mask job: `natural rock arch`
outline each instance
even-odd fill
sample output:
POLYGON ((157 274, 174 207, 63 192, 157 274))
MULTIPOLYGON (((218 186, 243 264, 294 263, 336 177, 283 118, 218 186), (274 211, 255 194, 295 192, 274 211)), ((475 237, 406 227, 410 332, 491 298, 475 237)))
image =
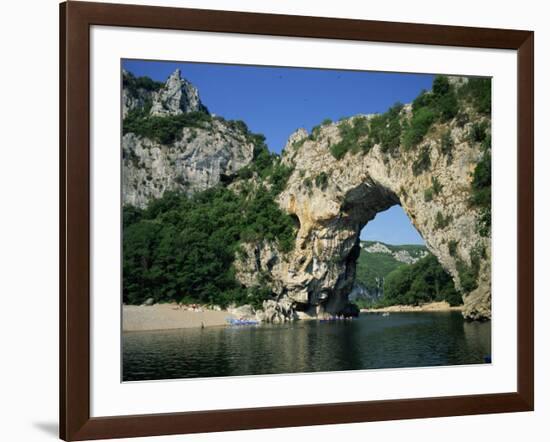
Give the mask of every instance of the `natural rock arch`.
POLYGON ((437 138, 426 138, 420 147, 407 151, 399 150, 397 155, 385 154, 377 144, 367 153, 348 153, 338 160, 330 153, 330 146, 340 141, 339 123, 326 124, 318 129, 314 138, 301 128, 291 136, 283 152, 282 162, 293 167, 293 172, 278 200, 280 207, 299 220, 294 251, 281 257, 273 244, 264 243, 245 246, 245 255, 237 264, 237 277, 247 285, 253 284, 258 274, 268 274, 280 305, 290 311, 297 309, 315 316, 338 313, 344 308, 355 277, 355 262, 358 256, 358 240, 361 229, 379 212, 399 203, 426 242, 428 248, 453 278, 456 288, 463 291, 464 317, 472 319, 489 319, 491 314, 490 275, 490 238, 481 236, 478 230, 478 211, 469 204, 472 173, 482 154, 479 147, 467 141, 468 127, 449 126, 454 145, 452 158, 441 151, 437 138), (474 275, 477 287, 469 291, 463 289, 460 276, 467 271, 474 275), (425 168, 413 167, 421 154, 430 166, 425 168), (435 181, 438 187, 437 194, 428 198, 425 192, 434 186, 435 181))
MULTIPOLYGON (((268 286, 276 296, 265 310, 286 318, 299 311, 316 316, 341 312, 355 275, 355 263, 358 253, 357 241, 361 228, 381 210, 400 204, 426 242, 428 248, 452 276, 457 288, 463 291, 466 318, 485 319, 491 317, 490 264, 491 260, 490 227, 490 142, 490 83, 480 84, 459 94, 459 88, 471 81, 460 77, 435 78, 433 91, 421 95, 415 100, 420 120, 415 130, 413 105, 394 106, 382 117, 360 116, 316 127, 310 135, 303 128, 292 134, 283 151, 281 162, 293 170, 284 189, 276 198, 280 208, 293 218, 296 229, 295 249, 286 255, 280 252, 275 242, 244 243, 234 263, 238 280, 245 286, 268 286), (482 172, 482 209, 479 203, 471 204, 473 175, 479 165, 482 172), (386 134, 383 148, 377 143, 381 137, 370 137, 373 127, 386 134), (485 237, 479 227, 480 219, 484 224, 485 237), (356 122, 361 122, 362 130, 356 131, 356 122), (449 143, 442 143, 444 133, 449 143)), ((153 199, 161 197, 167 191, 183 192, 189 195, 221 184, 237 191, 273 185, 248 167, 254 164, 257 138, 241 123, 210 115, 200 100, 197 89, 175 71, 164 84, 137 78, 123 70, 122 108, 123 112, 123 204, 144 208, 153 199), (143 122, 152 118, 175 118, 180 122, 159 133, 143 122)))

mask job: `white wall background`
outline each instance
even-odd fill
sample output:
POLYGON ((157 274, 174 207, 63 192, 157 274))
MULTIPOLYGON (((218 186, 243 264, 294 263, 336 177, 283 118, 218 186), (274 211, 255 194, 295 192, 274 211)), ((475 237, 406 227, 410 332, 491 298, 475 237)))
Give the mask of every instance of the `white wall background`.
MULTIPOLYGON (((28 0, 19 2, 4 2, 1 7, 0 128, 0 320, 2 351, 0 369, 1 441, 32 441, 55 440, 57 436, 58 352, 57 334, 58 312, 57 253, 58 235, 58 9, 56 0, 28 0)), ((547 339, 550 335, 550 322, 545 317, 550 308, 550 294, 545 280, 550 236, 547 229, 549 209, 544 207, 550 182, 550 174, 545 170, 550 159, 550 137, 545 124, 550 115, 544 101, 550 97, 549 18, 545 2, 528 0, 522 2, 465 0, 449 3, 433 0, 392 0, 375 2, 308 0, 188 0, 142 1, 134 0, 125 2, 191 7, 416 22, 527 29, 536 31, 536 270, 536 412, 530 413, 465 417, 223 433, 143 439, 190 442, 232 441, 327 440, 354 440, 463 441, 468 438, 497 441, 547 440, 550 415, 550 353, 547 339)))

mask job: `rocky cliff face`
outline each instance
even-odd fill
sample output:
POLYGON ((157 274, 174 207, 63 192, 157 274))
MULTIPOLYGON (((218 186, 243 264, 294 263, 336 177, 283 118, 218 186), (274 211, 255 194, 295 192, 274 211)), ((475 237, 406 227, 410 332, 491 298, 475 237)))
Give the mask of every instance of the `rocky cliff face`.
MULTIPOLYGON (((464 294, 465 317, 472 319, 491 318, 490 273, 490 239, 480 235, 478 227, 479 212, 469 204, 472 174, 483 153, 479 144, 469 142, 472 123, 463 124, 454 120, 444 125, 435 125, 419 147, 393 155, 383 152, 380 145, 375 145, 366 153, 347 152, 341 159, 336 159, 329 148, 342 140, 340 124, 353 124, 354 119, 325 125, 317 129, 313 137, 301 130, 292 135, 283 153, 283 161, 295 168, 285 189, 279 196, 279 204, 286 211, 296 217, 299 227, 294 251, 286 256, 267 259, 263 256, 267 247, 256 247, 239 265, 239 275, 248 275, 248 280, 255 271, 268 272, 272 277, 278 298, 293 302, 297 310, 311 316, 320 316, 341 313, 345 308, 355 279, 355 264, 359 251, 359 235, 361 230, 377 213, 397 204, 401 205, 426 242, 428 248, 452 276, 457 287, 462 288, 461 272, 475 267, 476 288, 464 294), (452 157, 442 151, 439 135, 448 129, 454 145, 452 157), (431 166, 419 171, 414 165, 418 163, 420 155, 431 166), (438 190, 428 198, 426 192, 434 186, 434 179, 438 190)), ((409 105, 401 111, 405 119, 412 110, 409 105)))
POLYGON ((199 112, 209 113, 207 109, 201 102, 197 88, 187 80, 181 76, 180 70, 176 69, 170 76, 164 84, 150 80, 146 81, 141 78, 137 78, 123 69, 122 74, 123 85, 122 92, 122 112, 123 118, 126 118, 131 111, 136 109, 143 110, 150 115, 155 116, 176 115, 184 113, 199 112))
POLYGON ((239 169, 243 168, 252 161, 254 147, 243 132, 230 127, 222 121, 214 120, 203 128, 182 128, 182 138, 171 145, 167 145, 130 133, 125 134, 122 139, 123 165, 122 183, 123 187, 123 203, 143 207, 153 198, 157 198, 163 195, 165 191, 180 191, 190 194, 213 187, 223 180, 235 175, 239 169))
MULTIPOLYGON (((177 69, 162 86, 157 86, 156 90, 135 87, 123 87, 123 115, 127 116, 132 111, 159 118, 195 113, 202 115, 199 123, 192 126, 181 126, 172 143, 163 143, 158 140, 131 132, 125 133, 122 138, 123 172, 122 170, 123 204, 144 207, 153 198, 159 198, 167 191, 180 191, 190 194, 213 187, 225 179, 231 178, 242 168, 248 165, 253 160, 254 145, 249 139, 244 128, 208 114, 206 108, 200 101, 197 89, 181 76, 177 69)), ((124 73, 127 79, 129 74, 124 73)))
MULTIPOLYGON (((353 128, 359 120, 371 121, 374 116, 359 116, 318 127, 310 134, 302 128, 291 135, 282 155, 282 163, 294 170, 277 200, 280 207, 295 219, 297 232, 294 251, 284 254, 278 251, 277 245, 266 241, 244 244, 235 262, 236 277, 246 287, 269 284, 274 296, 263 304, 265 320, 282 320, 308 316, 315 317, 344 313, 349 310, 348 297, 354 286, 355 265, 360 249, 359 232, 377 213, 397 204, 401 205, 426 242, 428 248, 452 276, 456 286, 464 292, 465 318, 483 319, 491 317, 490 265, 491 255, 490 238, 481 235, 478 227, 480 212, 469 203, 473 173, 483 154, 480 143, 471 141, 474 117, 479 122, 489 118, 477 115, 465 121, 454 118, 445 123, 434 123, 419 145, 412 149, 389 150, 376 143, 367 149, 350 149, 342 155, 333 153, 330 148, 344 141, 343 124, 353 128), (445 132, 453 146, 452 156, 440 142, 445 132), (470 280, 467 289, 464 276, 467 272, 470 280)), ((183 125, 172 142, 162 142, 127 130, 122 139, 123 163, 123 203, 142 207, 168 190, 179 190, 189 194, 212 187, 227 180, 253 161, 254 146, 245 128, 208 115, 195 88, 176 71, 165 84, 141 84, 127 80, 122 99, 123 115, 126 119, 136 113, 154 118, 173 118, 198 113, 209 116, 196 125, 183 125)), ((404 122, 411 120, 411 105, 398 110, 404 122)), ((354 141, 357 146, 366 144, 363 135, 354 141)), ((239 192, 238 183, 231 187, 239 192)), ((257 183, 259 176, 250 179, 257 183)))

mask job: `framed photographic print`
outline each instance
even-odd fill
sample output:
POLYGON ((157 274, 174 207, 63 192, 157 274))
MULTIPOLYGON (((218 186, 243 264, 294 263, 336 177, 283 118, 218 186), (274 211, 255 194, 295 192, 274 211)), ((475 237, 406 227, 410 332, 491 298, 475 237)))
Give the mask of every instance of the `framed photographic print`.
POLYGON ((61 114, 60 437, 66 440, 109 438, 533 410, 533 32, 80 2, 61 4, 61 114))

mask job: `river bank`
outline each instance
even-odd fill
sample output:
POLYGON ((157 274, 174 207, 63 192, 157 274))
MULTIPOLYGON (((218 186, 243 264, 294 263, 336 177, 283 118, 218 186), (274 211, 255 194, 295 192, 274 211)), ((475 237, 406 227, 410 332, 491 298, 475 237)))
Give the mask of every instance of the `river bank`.
POLYGON ((140 305, 123 305, 122 328, 124 332, 135 331, 142 331, 165 330, 221 326, 226 325, 226 318, 236 318, 236 315, 230 313, 226 310, 213 310, 199 306, 195 307, 183 306, 179 306, 176 304, 155 304, 150 306, 140 305))
MULTIPOLYGON (((167 330, 222 326, 227 325, 227 319, 251 318, 250 312, 235 309, 231 311, 216 309, 210 309, 204 306, 193 306, 172 304, 136 305, 123 305, 122 328, 124 332, 167 330)), ((423 304, 419 306, 403 305, 397 305, 381 308, 360 309, 361 313, 385 313, 414 312, 431 312, 462 311, 463 306, 450 306, 446 301, 423 304)), ((311 317, 301 316, 300 319, 317 319, 311 317)))
POLYGON ((361 309, 360 311, 364 313, 387 313, 410 312, 436 312, 455 311, 459 311, 459 312, 463 310, 463 306, 451 306, 447 301, 442 301, 440 302, 435 302, 423 304, 418 306, 408 305, 395 305, 386 307, 378 308, 361 309))

